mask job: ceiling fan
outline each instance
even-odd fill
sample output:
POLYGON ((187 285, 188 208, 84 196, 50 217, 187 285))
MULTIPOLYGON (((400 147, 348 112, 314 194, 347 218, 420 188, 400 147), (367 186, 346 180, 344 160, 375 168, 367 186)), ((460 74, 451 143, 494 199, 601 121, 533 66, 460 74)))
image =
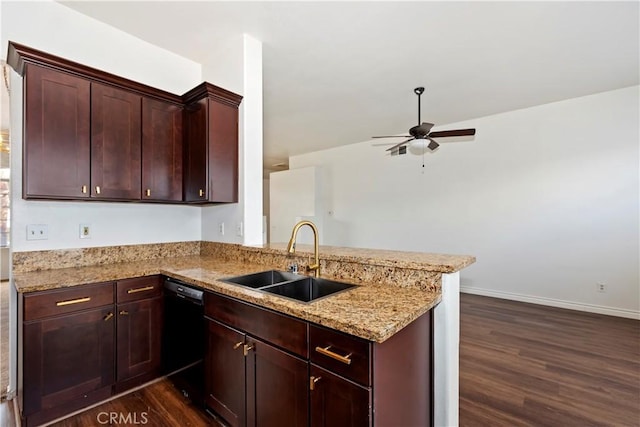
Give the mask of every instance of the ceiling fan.
POLYGON ((371 138, 410 138, 402 142, 394 145, 386 150, 393 153, 406 148, 407 143, 413 145, 418 143, 423 150, 425 146, 432 151, 438 148, 440 144, 432 138, 437 138, 463 136, 471 136, 475 135, 475 129, 466 129, 450 130, 431 132, 431 129, 435 124, 424 122, 420 125, 421 115, 421 96, 425 90, 424 87, 416 87, 413 92, 418 96, 418 125, 409 129, 409 135, 381 136, 374 136, 371 138))

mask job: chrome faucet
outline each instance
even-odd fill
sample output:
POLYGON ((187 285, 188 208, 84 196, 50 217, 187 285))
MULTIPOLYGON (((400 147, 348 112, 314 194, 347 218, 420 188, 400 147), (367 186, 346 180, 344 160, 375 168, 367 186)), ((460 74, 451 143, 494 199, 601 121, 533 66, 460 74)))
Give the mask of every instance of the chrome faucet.
POLYGON ((295 253, 295 247, 297 234, 299 230, 302 226, 307 225, 312 229, 314 236, 314 264, 311 265, 309 260, 309 264, 307 268, 308 271, 313 271, 316 278, 320 276, 319 249, 319 244, 318 231, 316 226, 310 221, 305 220, 297 223, 293 228, 292 235, 288 244, 287 249, 288 253, 293 254, 295 253))

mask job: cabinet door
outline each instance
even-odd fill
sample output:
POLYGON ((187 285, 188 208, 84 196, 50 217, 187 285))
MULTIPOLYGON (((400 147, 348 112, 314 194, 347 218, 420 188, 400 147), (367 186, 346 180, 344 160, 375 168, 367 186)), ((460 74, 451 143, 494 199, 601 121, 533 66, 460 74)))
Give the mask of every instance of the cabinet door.
POLYGON ((142 374, 159 373, 161 362, 161 342, 163 302, 162 297, 158 297, 124 304, 118 304, 117 309, 117 381, 121 382, 142 374))
POLYGON ((208 108, 207 99, 203 99, 186 106, 184 110, 184 147, 185 151, 184 156, 184 200, 188 202, 204 201, 208 201, 208 125, 207 121, 208 117, 208 108))
POLYGON ((245 396, 245 357, 243 353, 245 338, 244 334, 213 320, 208 320, 207 346, 205 360, 205 401, 208 406, 225 419, 231 427, 245 426, 246 401, 245 396))
POLYGON ((41 197, 64 198, 89 198, 90 174, 90 81, 71 75, 27 63, 25 78, 25 109, 23 191, 23 198, 41 197))
POLYGON ((72 314, 25 323, 23 329, 23 415, 27 416, 36 412, 48 410, 75 401, 82 401, 99 389, 110 388, 114 381, 114 341, 115 325, 112 305, 102 308, 83 311, 72 314))
POLYGON ((278 427, 282 426, 301 427, 308 425, 309 407, 309 391, 308 362, 291 355, 253 338, 248 341, 249 346, 254 348, 247 355, 247 426, 256 427, 278 427))
POLYGON ((238 202, 238 107, 218 102, 210 99, 209 104, 209 202, 238 202))
POLYGON ((108 199, 137 200, 141 199, 141 97, 131 92, 92 82, 91 93, 91 193, 92 197, 108 199))
POLYGON ((370 407, 371 403, 371 394, 369 390, 311 364, 309 384, 313 389, 310 393, 311 410, 310 427, 363 427, 371 425, 370 407))
POLYGON ((143 97, 142 104, 142 200, 177 201, 182 201, 182 111, 180 106, 143 97))

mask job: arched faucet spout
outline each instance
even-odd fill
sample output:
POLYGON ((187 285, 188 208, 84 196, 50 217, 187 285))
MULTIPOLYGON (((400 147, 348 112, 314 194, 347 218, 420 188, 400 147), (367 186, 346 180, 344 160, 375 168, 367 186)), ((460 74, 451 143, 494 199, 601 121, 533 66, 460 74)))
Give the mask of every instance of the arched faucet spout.
POLYGON ((288 243, 287 249, 288 253, 293 254, 295 253, 295 246, 298 230, 303 226, 307 225, 312 229, 314 237, 314 264, 309 263, 307 270, 313 271, 315 277, 320 277, 319 249, 319 243, 318 230, 316 226, 311 221, 305 220, 299 222, 294 226, 291 237, 288 243))

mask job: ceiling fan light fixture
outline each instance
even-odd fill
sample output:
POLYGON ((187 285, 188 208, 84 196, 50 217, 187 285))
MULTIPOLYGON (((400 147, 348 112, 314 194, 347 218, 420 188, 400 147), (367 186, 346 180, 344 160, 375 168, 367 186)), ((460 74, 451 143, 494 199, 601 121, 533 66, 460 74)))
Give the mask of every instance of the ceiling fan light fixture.
POLYGON ((426 152, 429 144, 428 143, 429 141, 425 139, 414 139, 408 144, 409 146, 409 150, 412 154, 419 155, 420 155, 426 152))

